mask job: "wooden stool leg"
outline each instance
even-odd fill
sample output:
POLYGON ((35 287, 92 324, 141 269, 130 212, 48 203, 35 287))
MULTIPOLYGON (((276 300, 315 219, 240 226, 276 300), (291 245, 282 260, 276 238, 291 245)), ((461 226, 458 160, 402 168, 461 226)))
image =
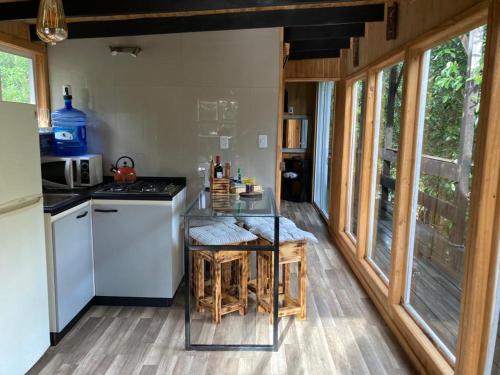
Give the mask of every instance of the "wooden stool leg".
POLYGON ((264 263, 262 255, 258 252, 257 252, 256 256, 257 266, 257 270, 256 283, 257 281, 256 290, 256 291, 257 312, 263 312, 265 311, 260 302, 264 295, 264 284, 265 276, 264 263))
POLYGON ((228 295, 232 284, 231 280, 232 272, 232 262, 227 262, 222 264, 222 279, 221 283, 222 291, 228 295))
POLYGON ((239 272, 239 299, 241 306, 239 312, 242 316, 246 314, 248 295, 248 279, 247 258, 247 254, 245 254, 238 260, 239 272))
POLYGON ((290 265, 287 263, 282 265, 283 281, 283 293, 286 301, 289 296, 290 298, 290 265))
POLYGON ((197 255, 193 255, 193 260, 194 284, 195 304, 198 312, 204 312, 204 310, 200 304, 200 299, 204 298, 204 291, 205 287, 204 282, 204 262, 203 258, 197 255))
POLYGON ((298 274, 299 276, 299 303, 301 308, 299 318, 301 320, 305 320, 307 311, 306 310, 306 306, 307 284, 307 256, 305 252, 304 252, 301 260, 299 264, 298 274))
POLYGON ((251 270, 251 261, 252 253, 254 252, 248 252, 247 255, 246 259, 247 265, 248 275, 248 279, 249 283, 252 277, 250 270, 251 270))
POLYGON ((222 275, 221 264, 215 259, 214 264, 213 280, 212 283, 213 301, 212 318, 215 323, 219 323, 221 319, 222 292, 221 287, 222 275))

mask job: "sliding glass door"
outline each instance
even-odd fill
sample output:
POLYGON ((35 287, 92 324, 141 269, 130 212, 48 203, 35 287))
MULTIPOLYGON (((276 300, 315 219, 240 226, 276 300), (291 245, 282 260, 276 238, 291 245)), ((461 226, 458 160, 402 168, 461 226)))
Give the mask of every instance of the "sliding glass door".
POLYGON ((331 147, 333 128, 333 104, 334 96, 333 94, 334 86, 333 82, 321 82, 318 84, 317 107, 317 124, 315 141, 314 176, 314 202, 323 215, 328 219, 329 205, 329 197, 331 153, 331 147))

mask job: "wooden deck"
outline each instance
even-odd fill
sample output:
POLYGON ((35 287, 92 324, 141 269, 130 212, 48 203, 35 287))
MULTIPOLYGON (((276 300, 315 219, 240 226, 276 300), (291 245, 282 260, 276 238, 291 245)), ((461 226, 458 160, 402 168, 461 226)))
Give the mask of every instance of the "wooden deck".
MULTIPOLYGON (((185 352, 184 347, 184 315, 183 296, 179 295, 171 308, 94 306, 56 347, 50 348, 29 374, 207 374, 326 374, 407 374, 413 372, 407 358, 340 254, 334 247, 327 234, 325 225, 311 205, 283 202, 283 214, 294 220, 300 227, 314 232, 321 243, 309 246, 308 255, 308 311, 307 320, 301 321, 294 318, 284 318, 280 320, 281 341, 278 353, 254 352, 185 352)), ((266 333, 254 333, 252 324, 257 321, 265 321, 261 327, 269 328, 266 314, 259 313, 257 318, 251 308, 246 317, 240 317, 237 313, 224 316, 219 326, 212 325, 198 339, 212 340, 229 337, 244 337, 251 339, 266 337, 266 333), (233 331, 228 331, 228 326, 233 327, 233 331)))
MULTIPOLYGON (((454 352, 457 340, 459 320, 461 289, 457 282, 435 265, 433 261, 422 256, 414 257, 414 270, 412 282, 411 304, 415 309, 450 349, 454 352)), ((391 254, 389 249, 391 242, 392 215, 383 211, 382 219, 377 232, 377 250, 374 254, 373 259, 376 264, 385 274, 389 276, 391 254)))
MULTIPOLYGON (((430 259, 420 256, 414 259, 414 276, 412 284, 411 304, 424 320, 450 349, 454 353, 456 349, 460 312, 461 285, 457 280, 445 272, 430 259)), ((376 251, 373 255, 373 260, 385 275, 389 275, 391 254, 390 249, 391 240, 392 216, 385 211, 381 216, 382 220, 377 232, 377 238, 376 251)), ((497 334, 492 374, 500 375, 500 321, 497 334)))

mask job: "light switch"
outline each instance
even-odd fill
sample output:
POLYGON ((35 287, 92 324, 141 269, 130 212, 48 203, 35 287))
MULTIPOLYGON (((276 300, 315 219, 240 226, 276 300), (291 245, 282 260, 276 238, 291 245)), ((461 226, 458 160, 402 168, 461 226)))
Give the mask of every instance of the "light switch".
POLYGON ((266 149, 268 146, 267 139, 267 135, 259 135, 258 140, 259 144, 259 148, 262 149, 266 149))
POLYGON ((220 149, 228 149, 229 147, 229 137, 227 136, 220 136, 220 149))

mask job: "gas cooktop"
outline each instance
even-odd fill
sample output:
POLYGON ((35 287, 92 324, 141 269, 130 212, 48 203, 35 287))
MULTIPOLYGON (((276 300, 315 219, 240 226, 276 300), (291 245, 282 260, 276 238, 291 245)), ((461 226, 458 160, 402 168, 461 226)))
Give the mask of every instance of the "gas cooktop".
POLYGON ((140 180, 133 183, 112 183, 105 185, 100 189, 92 193, 92 196, 96 198, 115 199, 163 199, 167 200, 171 199, 180 191, 184 188, 184 185, 169 181, 164 181, 160 180, 156 181, 142 181, 140 180))

